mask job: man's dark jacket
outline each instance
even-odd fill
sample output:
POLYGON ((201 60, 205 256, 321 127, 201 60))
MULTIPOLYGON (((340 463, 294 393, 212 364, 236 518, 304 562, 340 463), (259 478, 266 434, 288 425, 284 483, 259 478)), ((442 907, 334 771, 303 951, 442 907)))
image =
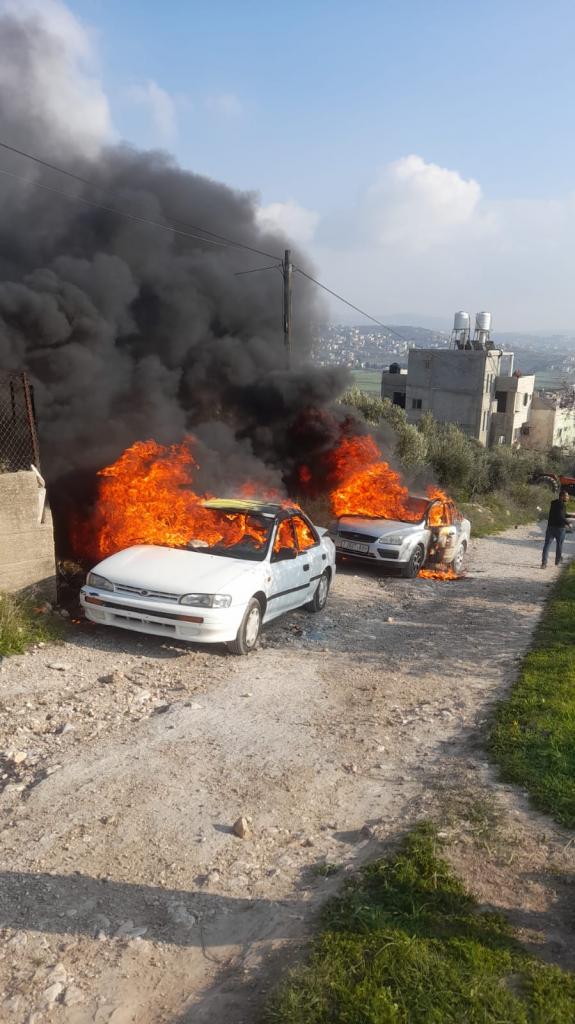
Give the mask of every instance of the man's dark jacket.
POLYGON ((571 517, 567 515, 565 503, 558 498, 551 502, 548 520, 548 527, 556 528, 566 528, 571 517))

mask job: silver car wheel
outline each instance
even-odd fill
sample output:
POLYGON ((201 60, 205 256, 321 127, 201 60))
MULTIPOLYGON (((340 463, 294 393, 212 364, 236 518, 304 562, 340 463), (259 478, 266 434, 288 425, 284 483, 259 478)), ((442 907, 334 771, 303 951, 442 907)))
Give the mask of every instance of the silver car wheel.
POLYGON ((464 563, 466 548, 464 544, 461 544, 458 549, 453 560, 453 568, 458 575, 462 571, 464 563))
POLYGON ((418 545, 413 555, 413 567, 416 575, 422 567, 424 559, 424 552, 422 548, 418 545))

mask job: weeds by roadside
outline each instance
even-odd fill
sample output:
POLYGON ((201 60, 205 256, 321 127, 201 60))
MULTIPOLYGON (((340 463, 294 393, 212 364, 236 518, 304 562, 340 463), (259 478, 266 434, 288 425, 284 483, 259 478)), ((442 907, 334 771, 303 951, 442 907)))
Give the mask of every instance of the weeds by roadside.
POLYGON ((498 705, 490 738, 490 748, 501 769, 504 780, 520 784, 527 789, 536 808, 552 814, 559 823, 575 829, 575 565, 571 565, 561 576, 551 595, 540 624, 536 631, 532 648, 524 660, 519 677, 508 698, 498 705))
POLYGON ((53 642, 60 639, 62 632, 62 626, 51 614, 40 611, 33 601, 20 599, 8 594, 0 594, 0 655, 4 656, 22 653, 34 643, 43 642, 53 642))
POLYGON ((492 535, 512 527, 536 522, 547 517, 550 502, 554 496, 547 487, 525 484, 511 485, 508 491, 496 491, 490 494, 483 495, 471 502, 461 502, 460 507, 463 514, 471 520, 473 537, 478 538, 492 535))
POLYGON ((531 957, 513 937, 510 927, 502 916, 478 911, 474 900, 438 853, 434 827, 423 823, 412 831, 397 854, 364 867, 358 879, 350 881, 340 897, 330 902, 324 913, 322 933, 313 945, 308 965, 293 973, 273 997, 264 1015, 264 1024, 413 1024, 462 1024, 561 1024, 575 1018, 575 977, 531 957))

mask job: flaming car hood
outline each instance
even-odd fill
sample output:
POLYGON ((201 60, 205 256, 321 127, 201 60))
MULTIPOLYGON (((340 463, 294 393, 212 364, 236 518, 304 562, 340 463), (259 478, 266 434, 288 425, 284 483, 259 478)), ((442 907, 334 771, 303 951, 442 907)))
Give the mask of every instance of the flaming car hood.
POLYGON ((94 567, 93 571, 116 583, 143 589, 182 594, 190 592, 211 593, 226 592, 241 577, 256 573, 265 563, 149 545, 130 547, 107 558, 94 567))
POLYGON ((357 516, 341 516, 338 521, 338 531, 342 529, 361 533, 382 535, 386 533, 404 533, 419 532, 426 527, 424 523, 408 523, 397 520, 385 519, 366 518, 357 516))

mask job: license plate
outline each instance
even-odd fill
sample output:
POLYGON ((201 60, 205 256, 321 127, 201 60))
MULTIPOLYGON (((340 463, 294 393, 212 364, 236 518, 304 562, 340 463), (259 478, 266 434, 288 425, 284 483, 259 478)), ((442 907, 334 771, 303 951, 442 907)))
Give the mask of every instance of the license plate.
POLYGON ((346 550, 355 551, 359 553, 368 553, 369 549, 369 545, 367 544, 358 543, 349 541, 342 540, 338 542, 338 547, 346 549, 346 550))

